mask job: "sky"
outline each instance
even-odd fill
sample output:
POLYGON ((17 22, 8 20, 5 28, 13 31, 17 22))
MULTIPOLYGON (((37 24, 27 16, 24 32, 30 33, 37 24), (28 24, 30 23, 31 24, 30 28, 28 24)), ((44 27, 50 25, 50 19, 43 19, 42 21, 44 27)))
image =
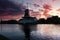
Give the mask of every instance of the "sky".
POLYGON ((31 11, 30 12, 29 14, 33 17, 36 17, 37 19, 44 18, 46 19, 47 18, 51 16, 56 16, 60 17, 60 0, 0 0, 0 19, 5 20, 12 20, 10 19, 18 20, 22 18, 24 14, 24 10, 27 8, 31 11), (27 6, 28 6, 29 7, 27 7, 27 6))

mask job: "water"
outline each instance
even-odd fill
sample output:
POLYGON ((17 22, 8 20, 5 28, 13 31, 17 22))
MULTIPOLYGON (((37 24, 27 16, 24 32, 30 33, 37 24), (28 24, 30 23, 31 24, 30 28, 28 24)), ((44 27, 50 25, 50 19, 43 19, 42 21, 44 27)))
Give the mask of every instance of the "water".
POLYGON ((60 40, 60 25, 54 25, 55 24, 19 25, 19 24, 0 24, 0 34, 1 34, 9 38, 10 40, 25 40, 25 38, 30 38, 30 40, 60 40), (29 34, 30 34, 30 35, 29 34), (27 36, 26 35, 27 35, 27 36), (29 36, 28 36, 29 35, 29 36))

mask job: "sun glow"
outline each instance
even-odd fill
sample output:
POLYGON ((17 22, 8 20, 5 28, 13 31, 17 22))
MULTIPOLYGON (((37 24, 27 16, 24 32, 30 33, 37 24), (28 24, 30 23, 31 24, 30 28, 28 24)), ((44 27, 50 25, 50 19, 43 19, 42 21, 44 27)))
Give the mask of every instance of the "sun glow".
POLYGON ((49 12, 47 13, 53 16, 56 16, 60 17, 60 12, 58 10, 57 12, 56 9, 52 10, 49 12))

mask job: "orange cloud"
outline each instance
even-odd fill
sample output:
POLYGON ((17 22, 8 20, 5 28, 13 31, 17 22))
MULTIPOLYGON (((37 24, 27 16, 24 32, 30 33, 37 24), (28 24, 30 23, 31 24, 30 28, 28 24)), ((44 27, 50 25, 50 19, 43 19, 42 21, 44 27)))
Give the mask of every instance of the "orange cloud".
POLYGON ((60 9, 58 9, 56 10, 60 12, 60 9))

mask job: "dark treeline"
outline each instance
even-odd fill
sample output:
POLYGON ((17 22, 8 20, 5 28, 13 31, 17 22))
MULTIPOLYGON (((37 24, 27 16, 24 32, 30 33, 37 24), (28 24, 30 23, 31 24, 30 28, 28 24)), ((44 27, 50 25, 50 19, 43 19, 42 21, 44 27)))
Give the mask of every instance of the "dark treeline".
MULTIPOLYGON (((41 24, 60 24, 60 18, 57 16, 51 16, 53 17, 49 18, 46 20, 42 18, 43 19, 36 20, 38 21, 34 23, 41 24)), ((19 22, 20 21, 13 20, 9 20, 7 21, 1 21, 0 24, 18 24, 19 22)))
POLYGON ((6 21, 1 21, 0 24, 18 24, 18 21, 14 20, 10 20, 6 21))
POLYGON ((38 20, 38 23, 43 24, 60 24, 60 18, 57 16, 51 16, 53 17, 46 19, 48 20, 43 19, 43 18, 38 20))

